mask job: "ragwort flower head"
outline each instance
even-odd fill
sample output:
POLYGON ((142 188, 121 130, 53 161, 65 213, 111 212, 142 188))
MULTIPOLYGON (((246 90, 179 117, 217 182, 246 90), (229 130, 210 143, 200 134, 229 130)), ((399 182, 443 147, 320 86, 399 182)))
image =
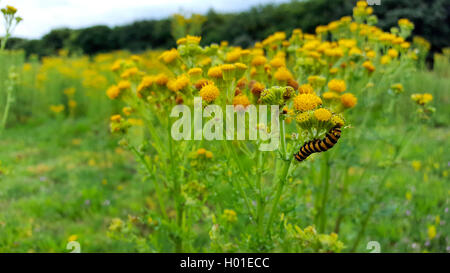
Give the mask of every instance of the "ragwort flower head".
POLYGON ((294 98, 294 109, 301 112, 313 110, 314 109, 318 106, 322 104, 322 101, 317 95, 313 94, 300 94, 295 97, 294 98))

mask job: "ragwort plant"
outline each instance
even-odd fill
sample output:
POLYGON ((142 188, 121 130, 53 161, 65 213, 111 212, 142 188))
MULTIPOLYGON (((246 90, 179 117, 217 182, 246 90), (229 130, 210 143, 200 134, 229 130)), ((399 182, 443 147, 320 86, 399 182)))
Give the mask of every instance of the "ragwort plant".
MULTIPOLYGON (((177 47, 163 52, 158 59, 166 68, 155 74, 147 73, 138 57, 117 60, 111 68, 118 81, 105 92, 110 99, 123 101, 122 113, 111 116, 110 130, 120 136, 119 144, 131 150, 143 167, 145 178, 153 182, 157 204, 147 215, 147 219, 114 220, 110 227, 110 236, 127 239, 145 247, 146 251, 291 251, 340 252, 345 246, 338 238, 339 228, 345 217, 345 206, 349 193, 346 181, 346 170, 358 151, 341 149, 338 140, 348 138, 347 143, 358 142, 369 130, 369 123, 389 124, 392 120, 376 116, 380 111, 384 117, 391 117, 397 109, 398 98, 403 95, 403 85, 399 81, 411 73, 427 53, 429 46, 412 47, 407 40, 414 26, 407 18, 398 21, 399 26, 386 33, 375 26, 377 19, 365 1, 359 1, 353 11, 353 17, 348 16, 316 28, 316 34, 303 33, 300 29, 295 29, 289 38, 284 32, 277 32, 248 49, 230 46, 227 42, 200 47, 201 37, 188 35, 177 40, 177 47), (170 113, 176 105, 184 105, 192 109, 195 105, 205 111, 202 127, 214 128, 214 133, 224 140, 174 140, 173 133, 175 118, 170 113), (226 139, 224 125, 215 123, 219 117, 208 112, 208 107, 217 104, 224 114, 227 104, 234 107, 233 116, 244 115, 255 105, 275 106, 275 111, 270 113, 271 122, 249 123, 245 129, 245 140, 236 140, 237 133, 226 139), (314 204, 307 219, 298 219, 297 207, 306 201, 297 198, 294 187, 309 180, 314 183, 314 204), (333 227, 327 213, 332 176, 342 189, 336 199, 342 201, 333 227), (268 142, 262 139, 250 140, 252 132, 276 137, 280 143, 275 151, 262 151, 261 147, 268 142), (146 128, 136 138, 136 125, 146 128), (279 122, 279 130, 273 130, 272 124, 279 122), (360 111, 347 111, 355 107, 360 111), (335 165, 344 171, 334 170, 335 165), (196 98, 201 97, 201 106, 196 98)), ((383 184, 411 137, 404 137, 396 146, 396 151, 383 168, 367 213, 360 220, 360 229, 348 248, 355 251, 364 234, 368 222, 382 195, 383 184)), ((412 98, 421 106, 421 113, 426 116, 434 110, 427 106, 431 99, 429 95, 416 95, 412 98)), ((182 130, 190 136, 198 133, 191 122, 182 130)), ((411 122, 410 116, 403 116, 404 120, 411 122)), ((374 166, 380 162, 368 162, 374 166)))

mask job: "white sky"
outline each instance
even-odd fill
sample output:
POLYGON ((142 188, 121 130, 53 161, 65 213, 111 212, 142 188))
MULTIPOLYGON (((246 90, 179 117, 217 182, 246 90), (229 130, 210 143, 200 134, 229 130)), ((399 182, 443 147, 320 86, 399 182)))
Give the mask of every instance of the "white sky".
MULTIPOLYGON (((14 37, 39 38, 50 31, 52 29, 62 27, 79 28, 99 24, 103 24, 111 26, 120 25, 143 19, 157 19, 167 17, 176 12, 191 13, 199 13, 204 14, 211 8, 219 12, 230 12, 246 10, 251 7, 259 4, 268 3, 290 2, 287 0, 175 0, 84 0, 0 0, 0 7, 7 5, 14 5, 18 10, 18 15, 24 18, 24 19, 15 30, 14 37)), ((3 18, 1 18, 0 35, 4 35, 3 18)))

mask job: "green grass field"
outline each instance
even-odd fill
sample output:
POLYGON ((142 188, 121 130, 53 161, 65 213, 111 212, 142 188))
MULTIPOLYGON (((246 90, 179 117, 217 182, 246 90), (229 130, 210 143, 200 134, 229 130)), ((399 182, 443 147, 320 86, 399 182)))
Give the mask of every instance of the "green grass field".
MULTIPOLYGON (((112 239, 108 234, 108 228, 113 218, 126 218, 130 215, 144 218, 154 205, 152 184, 138 172, 132 154, 117 146, 117 140, 109 134, 107 123, 91 118, 50 120, 12 126, 5 131, 0 142, 0 252, 69 252, 65 249, 69 236, 76 235, 84 252, 113 252, 150 251, 135 241, 112 239)), ((436 121, 432 124, 422 127, 392 171, 385 182, 383 196, 373 213, 357 251, 366 252, 366 244, 370 241, 380 241, 382 252, 397 252, 448 251, 450 224, 449 211, 450 181, 448 176, 450 159, 448 139, 450 135, 449 123, 448 91, 450 87, 450 79, 436 76, 433 72, 417 73, 404 87, 427 91, 436 95, 436 121), (429 226, 435 226, 437 239, 429 240, 429 226)), ((336 221, 341 222, 338 231, 349 252, 360 227, 360 221, 367 212, 374 184, 379 183, 383 167, 366 169, 365 165, 374 157, 381 159, 393 150, 393 145, 404 132, 405 128, 396 124, 386 127, 377 125, 353 148, 358 150, 358 155, 351 158, 353 166, 348 169, 333 172, 331 178, 332 183, 327 214, 328 222, 326 230, 336 229, 336 221), (333 184, 333 176, 347 175, 348 193, 343 200, 333 199, 343 186, 333 184), (393 139, 388 143, 382 139, 393 139)), ((294 180, 288 187, 298 195, 301 203, 296 213, 306 224, 314 219, 308 219, 314 202, 311 198, 312 192, 318 190, 320 185, 308 184, 301 180, 294 180)), ((338 150, 333 155, 338 170, 340 154, 338 150)), ((343 139, 343 147, 351 142, 343 139)))

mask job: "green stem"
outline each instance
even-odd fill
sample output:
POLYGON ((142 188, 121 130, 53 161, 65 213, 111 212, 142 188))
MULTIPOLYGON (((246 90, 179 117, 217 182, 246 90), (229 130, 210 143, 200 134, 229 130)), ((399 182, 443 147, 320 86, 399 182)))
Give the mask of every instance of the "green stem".
MULTIPOLYGON (((156 197, 157 197, 161 212, 165 220, 168 220, 168 218, 163 200, 162 201, 162 197, 161 190, 157 181, 155 179, 155 184, 154 182, 156 193, 156 197)), ((151 168, 148 164, 147 160, 145 158, 142 154, 138 152, 136 148, 132 146, 130 146, 130 150, 136 155, 147 170, 147 171, 151 176, 153 173, 153 172, 151 168)))
POLYGON ((6 123, 8 118, 10 107, 13 101, 13 87, 11 82, 10 82, 8 87, 7 88, 7 94, 6 103, 2 119, 0 127, 0 134, 2 133, 6 126, 6 123))
POLYGON ((261 182, 262 176, 262 169, 263 155, 261 151, 260 152, 259 147, 257 147, 256 154, 256 172, 257 176, 256 179, 256 184, 258 193, 257 202, 257 216, 258 230, 261 236, 263 236, 264 229, 263 226, 264 219, 265 197, 263 193, 261 182))
POLYGON ((276 193, 271 211, 266 229, 266 233, 270 234, 270 229, 276 213, 277 211, 278 204, 280 200, 286 181, 289 169, 293 161, 293 158, 287 161, 283 161, 283 167, 278 178, 277 185, 276 193))
POLYGON ((323 162, 322 167, 322 184, 324 185, 322 199, 320 211, 320 218, 319 216, 320 223, 319 230, 322 234, 324 232, 326 224, 326 206, 328 198, 329 186, 330 171, 329 158, 329 153, 325 153, 322 162, 323 162))
POLYGON ((293 157, 289 158, 288 159, 286 150, 285 129, 285 124, 284 119, 281 119, 280 128, 280 136, 281 146, 279 150, 280 151, 283 167, 280 172, 280 174, 277 178, 276 194, 275 196, 273 205, 271 211, 266 229, 266 233, 270 234, 271 226, 277 211, 277 207, 281 197, 288 173, 288 172, 293 160, 293 157))

